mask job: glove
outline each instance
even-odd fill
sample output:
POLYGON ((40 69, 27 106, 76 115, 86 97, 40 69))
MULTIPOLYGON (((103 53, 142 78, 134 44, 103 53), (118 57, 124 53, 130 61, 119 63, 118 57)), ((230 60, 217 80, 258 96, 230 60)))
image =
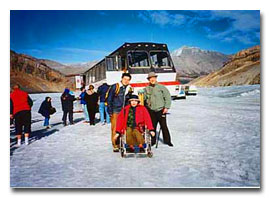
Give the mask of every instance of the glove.
POLYGON ((151 136, 154 137, 155 135, 155 131, 150 131, 151 136))
POLYGON ((120 133, 118 132, 117 131, 114 137, 115 142, 120 136, 120 133))

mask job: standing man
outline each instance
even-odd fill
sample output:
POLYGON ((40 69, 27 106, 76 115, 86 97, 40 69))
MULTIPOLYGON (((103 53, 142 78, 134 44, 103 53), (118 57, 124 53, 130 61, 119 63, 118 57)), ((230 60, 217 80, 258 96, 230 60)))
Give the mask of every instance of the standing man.
MULTIPOLYGON (((149 82, 149 85, 145 88, 144 89, 144 98, 146 106, 147 107, 150 114, 155 131, 156 131, 157 125, 159 123, 161 127, 162 133, 163 133, 164 143, 172 147, 171 139, 169 131, 167 126, 166 117, 168 110, 171 106, 171 96, 168 89, 163 85, 159 84, 157 81, 157 76, 154 72, 150 72, 147 78, 149 82)), ((156 142, 156 138, 152 138, 152 144, 153 146, 156 142)))
POLYGON ((108 95, 107 101, 108 105, 108 112, 110 116, 111 122, 111 139, 113 147, 113 151, 115 152, 119 152, 119 143, 117 143, 114 139, 115 134, 116 136, 116 124, 118 116, 121 110, 127 103, 129 98, 132 93, 133 92, 131 87, 129 84, 131 79, 131 75, 128 73, 123 73, 122 75, 121 82, 112 85, 109 90, 108 95))
POLYGON ((74 95, 72 95, 70 94, 70 90, 67 88, 66 88, 61 96, 61 101, 63 113, 63 119, 62 117, 63 125, 66 126, 67 126, 67 121, 66 123, 67 117, 68 114, 69 116, 69 124, 72 125, 74 124, 73 119, 73 102, 77 99, 75 99, 74 95))
POLYGON ((15 85, 14 85, 12 93, 10 95, 10 103, 11 101, 10 108, 10 118, 14 118, 15 120, 15 129, 17 137, 17 147, 21 146, 21 140, 23 128, 24 126, 25 144, 28 145, 29 143, 29 134, 31 131, 31 108, 33 104, 32 100, 27 93, 21 90, 19 85, 17 84, 15 85))
POLYGON ((105 100, 106 94, 109 88, 109 86, 106 82, 104 83, 100 86, 98 88, 97 92, 100 98, 99 97, 100 101, 99 106, 100 120, 103 126, 104 124, 105 126, 105 119, 104 117, 106 114, 106 123, 108 124, 110 123, 110 119, 108 111, 107 106, 105 103, 105 100), (105 115, 104 114, 105 111, 105 115))

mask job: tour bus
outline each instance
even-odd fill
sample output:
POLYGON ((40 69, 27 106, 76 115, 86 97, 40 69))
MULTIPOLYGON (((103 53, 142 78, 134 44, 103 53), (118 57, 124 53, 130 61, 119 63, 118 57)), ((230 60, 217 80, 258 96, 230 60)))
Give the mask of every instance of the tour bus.
POLYGON ((131 74, 132 78, 130 84, 134 90, 134 93, 137 94, 139 90, 143 88, 148 85, 147 77, 149 72, 154 72, 158 75, 157 79, 159 83, 165 85, 168 89, 172 97, 175 98, 179 97, 180 89, 180 82, 176 80, 176 71, 168 49, 166 44, 144 42, 140 43, 125 43, 92 67, 84 73, 85 77, 85 85, 87 86, 93 84, 96 88, 105 82, 109 85, 120 82, 122 73, 127 72, 131 74))

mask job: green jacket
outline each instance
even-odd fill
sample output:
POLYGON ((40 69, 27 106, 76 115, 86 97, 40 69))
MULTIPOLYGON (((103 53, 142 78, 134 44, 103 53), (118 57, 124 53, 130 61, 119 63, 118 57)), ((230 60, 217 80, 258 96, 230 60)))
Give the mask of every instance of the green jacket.
POLYGON ((152 110, 155 111, 159 111, 165 108, 169 109, 171 106, 171 96, 169 90, 163 85, 157 83, 153 86, 149 85, 148 86, 144 88, 144 100, 146 101, 146 105, 152 110))

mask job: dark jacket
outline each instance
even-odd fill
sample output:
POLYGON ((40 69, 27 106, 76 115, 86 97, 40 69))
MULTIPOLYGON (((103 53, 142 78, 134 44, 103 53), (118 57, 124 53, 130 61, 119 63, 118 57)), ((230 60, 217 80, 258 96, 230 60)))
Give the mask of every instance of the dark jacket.
POLYGON ((98 95, 95 91, 93 94, 89 95, 88 95, 86 91, 84 98, 85 102, 86 100, 87 108, 90 109, 95 109, 97 108, 98 100, 98 95))
POLYGON ((132 93, 132 88, 129 86, 125 86, 121 85, 118 94, 114 93, 116 92, 116 84, 113 84, 110 89, 107 100, 108 106, 108 112, 111 116, 112 113, 119 113, 123 107, 127 105, 128 104, 128 100, 130 96, 132 93))
POLYGON ((52 108, 51 101, 49 102, 47 101, 48 97, 46 97, 46 98, 42 103, 39 109, 38 113, 39 113, 43 116, 47 118, 51 117, 50 116, 50 109, 52 108))
POLYGON ((75 101, 76 100, 74 96, 64 92, 61 96, 61 100, 62 108, 63 111, 73 111, 73 101, 75 101))
POLYGON ((100 97, 100 102, 105 102, 105 97, 107 92, 109 88, 109 85, 106 83, 105 83, 100 86, 98 88, 97 92, 100 97))

